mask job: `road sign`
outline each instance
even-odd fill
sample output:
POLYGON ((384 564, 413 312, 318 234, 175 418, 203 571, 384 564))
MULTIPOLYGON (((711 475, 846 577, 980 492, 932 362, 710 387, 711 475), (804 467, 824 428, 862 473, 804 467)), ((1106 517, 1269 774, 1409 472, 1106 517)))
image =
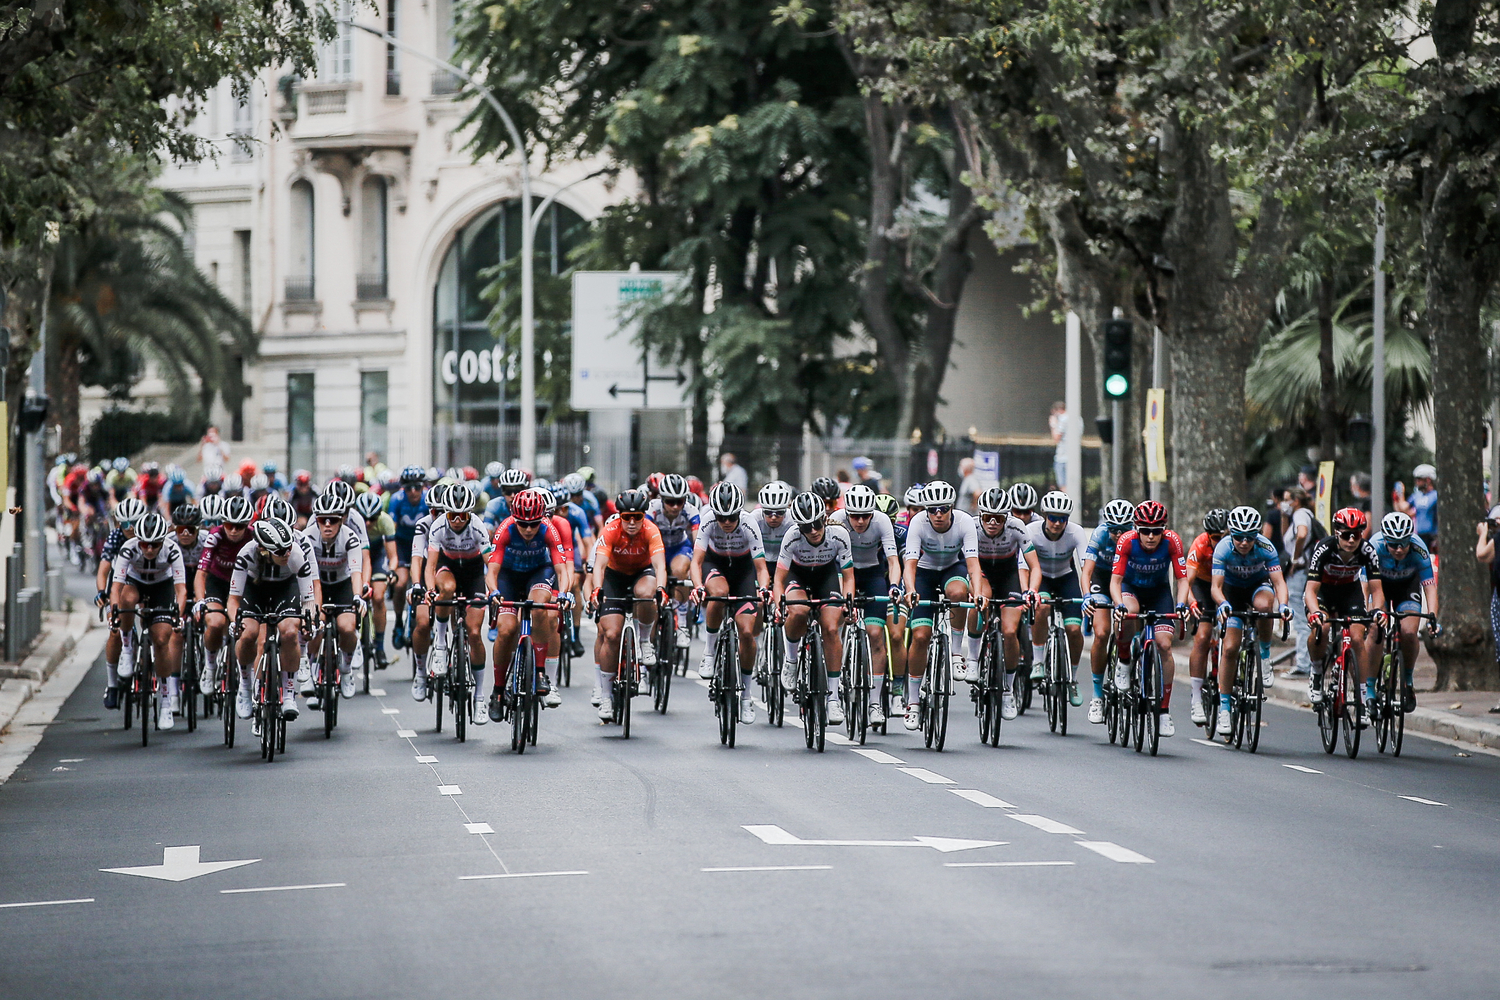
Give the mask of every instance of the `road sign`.
POLYGON ((1315 504, 1315 511, 1314 515, 1317 521, 1321 523, 1326 533, 1331 531, 1331 516, 1332 486, 1335 464, 1332 460, 1319 463, 1316 483, 1315 504))
POLYGON ((907 841, 851 840, 803 840, 775 825, 747 825, 742 828, 768 844, 782 845, 929 848, 944 853, 1004 845, 1008 842, 1002 842, 919 836, 907 841))
POLYGON ((99 869, 105 872, 144 877, 175 882, 179 882, 220 871, 257 863, 260 859, 212 862, 200 862, 200 846, 164 847, 162 865, 99 869))
POLYGON ((658 357, 644 356, 635 342, 638 327, 631 321, 630 310, 639 302, 672 292, 684 278, 680 272, 611 271, 607 272, 576 272, 573 276, 572 368, 571 405, 574 409, 677 409, 690 405, 683 392, 688 378, 678 367, 658 357))
POLYGON ((1165 456, 1164 440, 1165 390, 1157 388, 1147 390, 1146 426, 1144 430, 1147 471, 1148 482, 1166 482, 1168 478, 1165 456))

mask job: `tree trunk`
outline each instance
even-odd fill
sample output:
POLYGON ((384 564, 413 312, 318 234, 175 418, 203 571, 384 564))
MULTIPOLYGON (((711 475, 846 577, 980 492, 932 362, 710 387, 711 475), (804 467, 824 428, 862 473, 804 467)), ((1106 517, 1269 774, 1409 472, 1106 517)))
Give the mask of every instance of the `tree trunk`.
POLYGON ((1317 301, 1317 318, 1320 341, 1319 355, 1320 375, 1319 406, 1320 441, 1321 461, 1335 461, 1338 427, 1336 408, 1336 374, 1333 329, 1333 274, 1324 274, 1320 280, 1317 301))
POLYGON ((61 335, 57 343, 57 368, 58 396, 52 403, 56 419, 60 428, 60 452, 81 452, 80 401, 81 372, 78 341, 73 336, 61 335))

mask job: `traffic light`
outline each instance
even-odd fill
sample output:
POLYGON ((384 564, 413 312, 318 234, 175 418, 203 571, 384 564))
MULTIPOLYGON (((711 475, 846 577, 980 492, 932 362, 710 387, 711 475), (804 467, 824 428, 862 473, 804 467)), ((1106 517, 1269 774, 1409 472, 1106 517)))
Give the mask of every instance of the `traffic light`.
POLYGON ((1103 384, 1105 396, 1110 399, 1120 399, 1129 395, 1131 387, 1131 359, 1133 330, 1130 321, 1123 319, 1109 319, 1104 326, 1103 384))

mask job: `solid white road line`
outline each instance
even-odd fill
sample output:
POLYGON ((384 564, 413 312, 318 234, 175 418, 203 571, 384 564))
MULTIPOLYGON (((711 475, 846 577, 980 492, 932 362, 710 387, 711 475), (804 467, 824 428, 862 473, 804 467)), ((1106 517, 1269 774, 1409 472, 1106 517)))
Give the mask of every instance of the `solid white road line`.
POLYGON ((404 729, 398 729, 396 733, 398 738, 407 739, 415 738, 417 734, 416 730, 404 729))
POLYGON ((832 866, 828 865, 804 865, 802 866, 742 866, 701 868, 700 872, 711 873, 736 872, 785 871, 798 871, 831 870, 832 866))
POLYGON ((1081 836, 1084 832, 1065 824, 1040 815, 1011 813, 1010 817, 1047 833, 1081 836))
POLYGON ((992 868, 1062 866, 1074 866, 1077 862, 1069 861, 1008 861, 1006 862, 980 862, 958 863, 944 863, 944 867, 955 868, 992 868))
POLYGON ((1446 807, 1447 804, 1416 796, 1406 795, 1398 795, 1399 798, 1425 805, 1434 806, 1446 807))
POLYGON ((876 749, 857 748, 851 751, 877 763, 888 764, 903 764, 906 762, 901 759, 883 751, 876 749))
POLYGON ((1281 766, 1300 772, 1312 774, 1322 774, 1322 771, 1296 764, 1284 764, 1281 766))
POLYGON ((925 768, 917 767, 897 767, 898 771, 915 777, 927 783, 940 784, 957 784, 954 780, 935 773, 925 768))
POLYGON ((220 894, 235 894, 303 890, 339 887, 345 887, 346 883, 329 883, 245 888, 220 890, 220 894))
POLYGON ((454 785, 439 785, 438 790, 440 795, 449 796, 458 795, 462 794, 460 786, 454 785))
POLYGON ((460 876, 458 880, 486 880, 540 877, 561 876, 573 876, 588 875, 589 871, 576 870, 572 871, 529 872, 460 876))
POLYGON ((981 791, 969 789, 949 789, 950 792, 978 805, 988 808, 1016 808, 1012 804, 981 791))
POLYGON ((96 902, 94 897, 86 898, 8 903, 0 904, 0 909, 75 904, 96 902))
POLYGON ((464 825, 467 832, 471 834, 492 834, 495 832, 489 823, 465 823, 464 825))
POLYGON ((1080 840, 1074 842, 1079 846, 1086 848, 1116 862, 1138 864, 1153 864, 1153 860, 1133 851, 1111 842, 1084 841, 1080 840))

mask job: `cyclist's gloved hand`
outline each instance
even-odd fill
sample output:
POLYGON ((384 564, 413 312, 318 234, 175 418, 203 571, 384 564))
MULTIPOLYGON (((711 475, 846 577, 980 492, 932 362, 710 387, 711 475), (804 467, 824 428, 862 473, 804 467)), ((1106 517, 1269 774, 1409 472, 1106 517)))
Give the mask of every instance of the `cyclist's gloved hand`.
POLYGON ((1436 637, 1443 635, 1443 629, 1440 623, 1436 621, 1429 622, 1428 631, 1429 636, 1436 637))
POLYGON ((97 590, 95 601, 96 607, 104 607, 107 602, 107 594, 105 590, 97 590))
POLYGON ((1388 614, 1382 609, 1377 609, 1372 612, 1372 623, 1378 628, 1384 628, 1388 622, 1388 614))
MULTIPOLYGON (((1221 622, 1227 620, 1230 616, 1232 612, 1232 607, 1230 603, 1226 601, 1221 603, 1218 607, 1217 612, 1217 616, 1221 622)), ((1194 613, 1197 613, 1195 605, 1194 613)))
POLYGON ((573 601, 573 594, 570 592, 564 592, 557 595, 557 602, 562 609, 571 609, 573 601))
POLYGON ((1290 619, 1292 616, 1292 611, 1289 605, 1283 604, 1278 607, 1278 615, 1283 619, 1290 619))
POLYGON ((353 598, 353 605, 356 616, 362 615, 365 611, 366 603, 365 599, 361 596, 357 596, 353 598))
POLYGON ((1177 603, 1175 610, 1178 616, 1185 618, 1188 612, 1188 607, 1186 603, 1177 603))
POLYGON ((1323 626, 1327 620, 1327 616, 1320 610, 1312 611, 1307 614, 1307 620, 1310 626, 1319 627, 1323 626))
POLYGON ((707 595, 705 588, 697 587, 692 590, 690 596, 693 603, 699 605, 703 604, 707 595))
POLYGON ((414 604, 422 603, 425 598, 425 589, 421 584, 413 583, 408 591, 408 602, 414 604))

